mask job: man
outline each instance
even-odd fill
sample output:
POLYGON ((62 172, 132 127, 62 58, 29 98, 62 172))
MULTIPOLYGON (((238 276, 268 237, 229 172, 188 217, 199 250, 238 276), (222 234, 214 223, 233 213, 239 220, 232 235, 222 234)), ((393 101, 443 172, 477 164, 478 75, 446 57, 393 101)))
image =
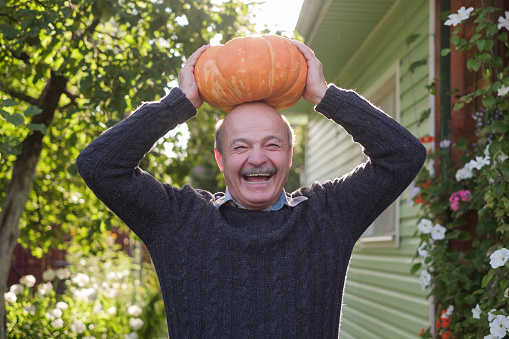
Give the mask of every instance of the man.
POLYGON ((265 104, 253 103, 241 105, 228 114, 219 127, 216 138, 216 158, 228 187, 227 192, 214 194, 187 186, 180 189, 159 182, 136 166, 156 141, 177 125, 190 119, 202 104, 193 74, 195 62, 208 46, 201 47, 189 58, 179 74, 179 86, 158 102, 145 103, 131 116, 101 135, 84 150, 77 161, 81 175, 90 187, 141 239, 149 250, 161 284, 171 338, 338 338, 343 288, 351 252, 356 241, 377 216, 395 200, 413 179, 423 164, 426 154, 424 147, 408 131, 354 92, 326 84, 320 63, 311 49, 296 40, 296 45, 307 60, 308 74, 304 99, 316 104, 316 110, 344 127, 363 148, 368 160, 344 177, 302 188, 290 194, 283 191, 291 163, 292 142, 291 133, 279 114, 265 104))

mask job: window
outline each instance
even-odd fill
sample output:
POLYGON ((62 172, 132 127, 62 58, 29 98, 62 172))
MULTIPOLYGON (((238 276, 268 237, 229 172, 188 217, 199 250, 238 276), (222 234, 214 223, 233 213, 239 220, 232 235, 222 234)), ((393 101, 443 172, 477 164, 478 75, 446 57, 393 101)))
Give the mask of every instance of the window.
MULTIPOLYGON (((399 247, 399 197, 395 202, 386 209, 373 223, 365 232, 360 239, 361 246, 382 247, 386 246, 393 247, 399 247)), ((380 107, 383 111, 391 116, 397 121, 399 121, 399 60, 369 89, 363 95, 376 106, 380 107)))

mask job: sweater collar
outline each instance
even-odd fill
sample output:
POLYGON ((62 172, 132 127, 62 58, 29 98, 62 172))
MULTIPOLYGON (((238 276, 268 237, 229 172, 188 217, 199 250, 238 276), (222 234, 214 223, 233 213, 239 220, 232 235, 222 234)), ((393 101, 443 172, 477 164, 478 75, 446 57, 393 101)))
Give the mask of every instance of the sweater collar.
MULTIPOLYGON (((291 207, 295 207, 300 203, 304 201, 308 200, 308 198, 304 196, 298 196, 293 198, 287 195, 284 188, 278 200, 278 201, 263 211, 276 211, 282 209, 284 205, 291 207)), ((219 209, 222 205, 229 204, 236 207, 243 209, 247 209, 246 207, 236 202, 232 195, 227 186, 225 193, 221 196, 217 198, 214 202, 216 209, 219 209)))

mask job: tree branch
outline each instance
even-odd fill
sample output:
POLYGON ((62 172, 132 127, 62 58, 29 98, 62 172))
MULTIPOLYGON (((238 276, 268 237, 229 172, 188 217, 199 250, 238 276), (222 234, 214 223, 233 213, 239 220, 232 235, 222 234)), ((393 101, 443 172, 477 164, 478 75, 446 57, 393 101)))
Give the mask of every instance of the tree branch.
POLYGON ((6 46, 5 46, 6 48, 11 54, 14 58, 22 61, 26 63, 26 64, 30 64, 30 57, 26 52, 22 52, 18 54, 15 53, 10 47, 6 46))
POLYGON ((23 101, 28 103, 32 105, 36 105, 38 104, 38 100, 37 99, 23 93, 18 92, 9 88, 3 84, 0 84, 2 91, 6 93, 12 97, 23 101))

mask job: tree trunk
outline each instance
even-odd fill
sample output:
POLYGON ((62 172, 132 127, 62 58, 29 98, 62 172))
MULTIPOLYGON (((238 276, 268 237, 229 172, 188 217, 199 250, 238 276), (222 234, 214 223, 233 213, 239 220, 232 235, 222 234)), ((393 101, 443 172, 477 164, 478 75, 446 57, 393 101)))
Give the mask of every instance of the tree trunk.
MULTIPOLYGON (((37 130, 28 135, 22 144, 22 149, 21 153, 17 158, 13 166, 11 179, 8 186, 0 215, 0 335, 0 339, 7 338, 7 328, 4 292, 6 290, 9 270, 14 249, 20 232, 19 225, 20 220, 35 178, 37 164, 39 160, 43 146, 43 134, 37 130)), ((38 101, 38 107, 42 109, 42 112, 32 118, 32 123, 42 123, 49 127, 53 118, 61 96, 65 91, 66 84, 67 80, 62 76, 56 75, 53 71, 51 77, 46 85, 38 101)))

